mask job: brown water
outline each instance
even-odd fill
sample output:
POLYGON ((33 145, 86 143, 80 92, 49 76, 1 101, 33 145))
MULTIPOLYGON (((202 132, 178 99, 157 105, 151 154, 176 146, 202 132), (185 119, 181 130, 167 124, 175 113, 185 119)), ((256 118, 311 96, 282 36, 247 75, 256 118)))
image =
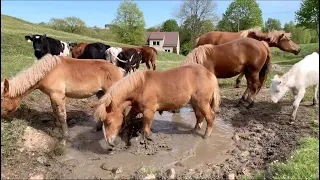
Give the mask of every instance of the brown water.
POLYGON ((132 174, 143 166, 145 167, 165 170, 174 166, 178 162, 182 163, 184 167, 179 169, 187 168, 199 168, 208 163, 219 164, 228 157, 223 153, 233 148, 233 142, 231 138, 233 134, 233 130, 230 124, 217 116, 212 134, 210 138, 204 140, 202 137, 206 127, 206 123, 203 123, 202 129, 197 133, 189 131, 195 126, 196 121, 194 113, 190 107, 186 107, 181 109, 180 113, 173 114, 169 112, 163 112, 163 116, 156 113, 152 124, 153 134, 153 138, 155 142, 164 143, 171 148, 159 148, 156 153, 152 155, 148 155, 143 153, 131 153, 134 152, 143 152, 139 148, 134 145, 128 149, 123 150, 111 155, 106 153, 107 146, 102 134, 102 132, 92 133, 91 130, 93 122, 85 122, 86 124, 77 125, 70 128, 70 134, 72 138, 71 146, 67 151, 66 155, 61 157, 60 161, 71 167, 70 177, 89 178, 97 177, 104 178, 110 177, 111 173, 100 168, 101 164, 105 163, 110 169, 121 166, 124 172, 120 175, 127 174, 132 174))

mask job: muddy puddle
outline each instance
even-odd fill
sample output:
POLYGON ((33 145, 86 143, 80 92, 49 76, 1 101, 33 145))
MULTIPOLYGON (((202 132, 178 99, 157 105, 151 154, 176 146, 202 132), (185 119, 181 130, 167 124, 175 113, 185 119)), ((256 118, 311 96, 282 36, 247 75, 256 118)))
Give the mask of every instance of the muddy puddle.
POLYGON ((152 133, 153 143, 147 149, 139 143, 141 137, 136 137, 131 140, 132 143, 130 147, 126 146, 124 142, 117 145, 119 146, 118 150, 112 152, 108 152, 108 146, 103 138, 103 134, 100 130, 98 133, 91 132, 94 125, 94 120, 87 121, 83 121, 70 128, 71 142, 67 150, 65 155, 60 157, 59 161, 64 164, 69 169, 69 173, 66 173, 64 178, 72 177, 73 178, 114 178, 114 174, 110 171, 114 168, 121 167, 123 171, 121 177, 129 176, 133 174, 142 167, 149 169, 165 170, 171 167, 175 167, 177 172, 187 168, 200 168, 208 164, 218 164, 223 162, 227 157, 226 152, 235 147, 231 138, 233 135, 233 130, 232 126, 222 119, 218 115, 214 123, 214 128, 211 137, 205 140, 202 138, 207 124, 204 122, 201 130, 197 132, 191 131, 195 125, 196 121, 192 108, 187 106, 181 109, 180 113, 163 112, 162 116, 156 113, 152 125, 152 133), (103 168, 99 167, 103 164, 103 168))

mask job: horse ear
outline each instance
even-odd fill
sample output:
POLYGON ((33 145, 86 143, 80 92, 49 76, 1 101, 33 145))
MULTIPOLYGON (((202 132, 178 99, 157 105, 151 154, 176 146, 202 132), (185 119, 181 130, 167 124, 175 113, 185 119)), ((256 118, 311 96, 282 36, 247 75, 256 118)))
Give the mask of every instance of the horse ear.
POLYGON ((285 34, 283 33, 279 36, 279 40, 283 38, 285 34))
POLYGON ((4 81, 4 85, 3 94, 7 94, 9 91, 9 82, 5 77, 4 81))

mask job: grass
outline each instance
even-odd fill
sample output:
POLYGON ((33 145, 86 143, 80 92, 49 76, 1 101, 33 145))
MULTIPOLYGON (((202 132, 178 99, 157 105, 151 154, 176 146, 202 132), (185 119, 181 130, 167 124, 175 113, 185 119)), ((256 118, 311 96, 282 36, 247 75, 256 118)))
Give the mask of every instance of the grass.
MULTIPOLYGON (((45 33, 49 36, 65 41, 88 42, 94 42, 99 41, 114 46, 130 46, 124 44, 108 41, 104 41, 100 39, 63 32, 44 27, 40 25, 36 25, 26 21, 5 15, 1 15, 1 56, 1 77, 10 77, 16 74, 23 69, 30 66, 36 58, 34 57, 32 44, 27 42, 24 38, 24 36, 38 33, 43 34, 45 33)), ((287 164, 275 164, 274 166, 276 173, 275 178, 314 178, 318 176, 318 164, 319 140, 314 138, 302 139, 299 150, 294 153, 293 158, 289 160, 287 164)), ((1 129, 1 153, 3 158, 10 156, 17 149, 16 144, 19 140, 24 129, 28 125, 27 122, 18 119, 14 119, 10 122, 2 122, 1 129)), ((301 46, 302 50, 300 54, 296 56, 290 53, 285 53, 275 48, 272 48, 272 62, 284 65, 291 65, 302 59, 305 55, 309 54, 318 49, 318 44, 306 44, 301 46)), ((157 69, 162 70, 178 66, 185 57, 180 55, 164 52, 159 52, 157 59, 157 69)), ((219 83, 223 85, 233 86, 236 78, 236 77, 228 79, 220 79, 219 83)), ((312 91, 308 90, 306 95, 307 101, 312 100, 312 91)), ((271 79, 275 73, 271 72, 268 76, 266 84, 269 85, 271 79)), ((319 111, 315 109, 314 118, 317 118, 319 111)), ((261 177, 262 172, 258 172, 257 177, 261 177)), ((141 65, 142 69, 145 69, 145 65, 141 65)), ((290 67, 286 67, 286 72, 290 67)), ((245 83, 245 78, 243 78, 243 83, 245 83)))

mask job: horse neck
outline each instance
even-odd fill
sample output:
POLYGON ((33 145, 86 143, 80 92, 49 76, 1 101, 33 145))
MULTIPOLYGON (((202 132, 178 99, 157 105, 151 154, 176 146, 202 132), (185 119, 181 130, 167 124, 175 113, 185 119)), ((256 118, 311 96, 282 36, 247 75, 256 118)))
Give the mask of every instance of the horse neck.
POLYGON ((32 92, 33 90, 37 89, 37 86, 34 86, 30 88, 29 89, 22 93, 20 93, 17 95, 10 98, 14 99, 18 99, 19 101, 26 96, 32 92))

